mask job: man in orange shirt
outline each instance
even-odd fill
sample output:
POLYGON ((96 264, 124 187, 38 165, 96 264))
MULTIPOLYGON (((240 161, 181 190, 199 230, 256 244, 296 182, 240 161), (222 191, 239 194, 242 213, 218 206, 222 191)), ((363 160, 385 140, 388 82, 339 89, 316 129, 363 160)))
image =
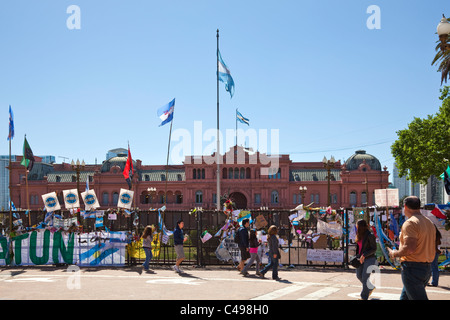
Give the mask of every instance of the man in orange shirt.
POLYGON ((389 254, 392 259, 398 257, 400 258, 402 269, 401 273, 403 285, 403 289, 399 300, 428 300, 425 288, 431 276, 431 262, 433 261, 436 251, 436 235, 434 223, 420 213, 420 199, 414 196, 410 196, 404 199, 404 210, 407 220, 403 223, 400 236, 400 245, 399 250, 393 250, 389 249, 389 254))

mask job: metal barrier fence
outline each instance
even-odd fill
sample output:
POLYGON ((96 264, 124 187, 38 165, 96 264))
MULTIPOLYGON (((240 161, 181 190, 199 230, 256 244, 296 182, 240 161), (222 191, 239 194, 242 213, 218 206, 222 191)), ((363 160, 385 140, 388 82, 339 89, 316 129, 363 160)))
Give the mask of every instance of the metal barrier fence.
MULTIPOLYGON (((312 239, 311 234, 317 231, 318 212, 313 211, 308 220, 303 219, 293 228, 289 216, 295 212, 288 210, 252 211, 252 218, 262 215, 267 222, 266 230, 271 225, 276 225, 279 230, 278 236, 286 241, 281 247, 281 264, 291 266, 321 266, 346 267, 353 248, 348 239, 348 222, 346 211, 340 209, 336 213, 343 224, 344 230, 342 237, 336 238, 326 235, 320 235, 312 239), (342 250, 343 262, 309 261, 306 256, 307 251, 313 249, 342 250)), ((188 235, 188 240, 184 245, 186 259, 183 264, 200 266, 213 265, 229 265, 233 262, 224 262, 218 259, 215 253, 221 239, 213 236, 225 224, 227 216, 222 212, 204 210, 193 213, 186 211, 164 211, 164 222, 167 230, 174 230, 179 219, 185 221, 184 233, 188 235), (213 237, 204 243, 200 240, 200 236, 203 231, 208 231, 213 237)), ((96 226, 96 219, 83 217, 80 213, 75 213, 82 228, 81 233, 108 231, 127 231, 132 242, 129 246, 135 249, 132 255, 129 250, 125 265, 134 265, 143 263, 145 255, 139 244, 139 238, 145 226, 150 225, 158 226, 158 211, 134 211, 129 214, 115 209, 103 211, 102 227, 96 226)), ((29 216, 23 211, 15 212, 13 219, 17 228, 33 229, 45 220, 46 211, 30 211, 29 216), (21 224, 16 223, 21 220, 21 224)), ((159 255, 152 258, 151 265, 173 265, 176 260, 176 256, 173 245, 173 237, 170 237, 167 244, 161 244, 159 255)), ((9 212, 0 212, 0 225, 1 233, 5 236, 9 227, 9 212)), ((64 220, 73 216, 68 211, 57 212, 64 220)), ((237 248, 230 255, 239 255, 237 248)))

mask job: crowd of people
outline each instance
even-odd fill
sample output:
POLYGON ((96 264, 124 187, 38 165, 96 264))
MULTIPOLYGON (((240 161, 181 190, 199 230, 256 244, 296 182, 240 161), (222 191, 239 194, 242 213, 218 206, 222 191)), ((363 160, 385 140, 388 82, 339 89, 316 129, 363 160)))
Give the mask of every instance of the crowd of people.
MULTIPOLYGON (((429 219, 420 213, 420 200, 413 195, 404 199, 404 211, 407 219, 402 225, 399 239, 400 243, 398 250, 389 249, 389 258, 394 259, 400 259, 403 289, 399 299, 404 300, 427 300, 426 285, 437 286, 439 277, 437 269, 437 259, 440 253, 439 248, 441 236, 439 231, 429 219)), ((262 244, 261 239, 257 238, 256 230, 250 228, 250 220, 245 218, 236 232, 235 241, 239 247, 240 255, 240 262, 237 267, 238 271, 244 276, 248 276, 250 267, 256 262, 256 275, 262 278, 271 270, 273 280, 281 280, 278 274, 278 270, 280 255, 280 248, 278 236, 278 228, 274 225, 269 227, 267 233, 268 255, 269 260, 267 265, 262 268, 262 262, 257 250, 262 244)), ((362 283, 362 289, 360 296, 362 300, 367 300, 376 288, 369 279, 374 266, 378 264, 376 256, 377 246, 376 238, 370 226, 363 219, 356 222, 357 231, 355 240, 357 265, 355 265, 357 279, 362 283)), ((173 270, 178 273, 183 273, 180 265, 185 258, 183 244, 187 239, 183 232, 184 222, 179 219, 174 233, 174 246, 177 257, 173 270)), ((143 267, 147 271, 152 257, 151 248, 152 234, 154 230, 152 226, 147 226, 142 235, 144 249, 146 257, 143 267)))

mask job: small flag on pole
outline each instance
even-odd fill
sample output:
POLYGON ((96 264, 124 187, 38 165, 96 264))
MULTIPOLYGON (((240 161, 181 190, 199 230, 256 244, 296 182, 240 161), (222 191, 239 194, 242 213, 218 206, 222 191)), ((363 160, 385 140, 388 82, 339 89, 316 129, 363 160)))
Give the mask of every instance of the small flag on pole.
POLYGON ((172 121, 173 117, 175 101, 175 97, 172 101, 157 110, 157 114, 158 116, 162 121, 160 125, 158 126, 162 126, 172 121))
POLYGON ((10 105, 9 107, 9 134, 7 140, 12 140, 13 137, 14 139, 14 126, 13 115, 12 110, 10 105))
POLYGON ((24 144, 23 149, 23 158, 21 162, 22 165, 26 167, 28 171, 32 171, 31 170, 33 167, 35 159, 32 151, 25 136, 24 144))
POLYGON ((241 122, 242 123, 249 125, 249 119, 245 118, 240 112, 236 110, 236 114, 237 120, 241 122))
POLYGON ((133 166, 132 159, 129 146, 128 147, 128 155, 127 160, 123 173, 125 179, 128 184, 130 191, 132 187, 132 185, 131 180, 133 172, 133 166))
POLYGON ((224 62, 221 56, 220 51, 218 51, 218 59, 219 57, 218 66, 218 72, 219 80, 225 84, 225 87, 226 91, 230 93, 230 97, 232 98, 234 94, 234 81, 231 75, 230 71, 224 62))

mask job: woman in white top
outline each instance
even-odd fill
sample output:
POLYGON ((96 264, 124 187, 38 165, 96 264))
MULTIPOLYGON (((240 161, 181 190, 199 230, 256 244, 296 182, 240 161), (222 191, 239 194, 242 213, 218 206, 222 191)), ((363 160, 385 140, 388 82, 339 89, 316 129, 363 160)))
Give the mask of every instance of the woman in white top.
POLYGON ((152 258, 152 245, 151 245, 153 238, 153 226, 149 226, 151 225, 145 227, 141 238, 143 239, 143 248, 146 256, 146 260, 143 264, 144 270, 148 271, 149 269, 149 263, 152 258))

